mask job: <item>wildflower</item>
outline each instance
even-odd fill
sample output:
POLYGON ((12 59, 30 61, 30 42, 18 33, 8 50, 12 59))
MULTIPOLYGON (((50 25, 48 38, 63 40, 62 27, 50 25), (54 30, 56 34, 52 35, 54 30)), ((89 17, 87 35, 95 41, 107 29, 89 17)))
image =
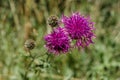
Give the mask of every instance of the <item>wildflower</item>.
POLYGON ((93 30, 95 30, 94 25, 93 21, 92 23, 90 17, 85 17, 78 13, 73 13, 70 17, 64 16, 62 18, 62 20, 61 20, 65 27, 65 28, 69 34, 69 35, 71 38, 71 39, 76 41, 76 44, 74 44, 78 47, 83 47, 87 46, 92 43, 93 43, 92 39, 95 35, 94 36, 93 30))
POLYGON ((35 45, 35 41, 31 39, 27 39, 29 40, 26 40, 24 45, 27 50, 31 50, 34 49, 35 45))
POLYGON ((68 51, 70 47, 70 40, 67 33, 66 33, 64 28, 58 27, 54 29, 52 33, 45 36, 45 39, 46 45, 45 45, 49 52, 53 53, 54 54, 61 54, 63 52, 64 53, 68 52, 68 51))
POLYGON ((50 16, 48 19, 48 23, 51 27, 55 27, 58 26, 58 18, 55 16, 50 16))

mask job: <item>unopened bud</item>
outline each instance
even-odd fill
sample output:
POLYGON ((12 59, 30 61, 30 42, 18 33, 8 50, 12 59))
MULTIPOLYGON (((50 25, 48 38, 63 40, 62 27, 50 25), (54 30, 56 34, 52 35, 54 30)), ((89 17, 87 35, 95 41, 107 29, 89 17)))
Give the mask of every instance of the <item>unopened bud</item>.
POLYGON ((34 49, 35 45, 35 41, 31 39, 27 39, 29 40, 26 40, 24 45, 27 50, 31 50, 34 49))
POLYGON ((50 16, 48 19, 48 24, 52 27, 56 27, 58 24, 58 18, 55 16, 50 16))

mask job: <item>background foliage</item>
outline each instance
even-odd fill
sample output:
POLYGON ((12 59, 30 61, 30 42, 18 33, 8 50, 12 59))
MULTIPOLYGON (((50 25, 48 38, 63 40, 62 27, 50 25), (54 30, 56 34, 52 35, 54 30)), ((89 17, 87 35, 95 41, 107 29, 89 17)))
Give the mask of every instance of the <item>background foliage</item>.
MULTIPOLYGON (((25 70, 25 65, 30 61, 26 59, 27 52, 24 49, 24 41, 29 38, 33 38, 36 42, 37 46, 36 47, 32 52, 33 55, 40 54, 47 50, 43 47, 44 43, 43 36, 48 32, 50 32, 50 28, 46 23, 47 18, 51 15, 56 15, 60 18, 61 14, 69 15, 73 12, 81 12, 81 14, 90 15, 92 19, 95 23, 96 30, 95 35, 96 33, 96 39, 94 40, 95 44, 94 45, 90 45, 90 47, 83 49, 82 48, 79 52, 78 50, 74 50, 69 54, 57 56, 53 56, 51 59, 51 63, 52 67, 40 69, 39 73, 34 74, 36 73, 33 71, 29 71, 28 78, 29 76, 29 80, 83 80, 120 80, 120 41, 119 43, 120 37, 120 5, 120 1, 118 0, 0 0, 0 80, 23 80, 24 75, 26 68, 25 70)), ((33 63, 37 63, 36 64, 41 61, 39 59, 33 63)))

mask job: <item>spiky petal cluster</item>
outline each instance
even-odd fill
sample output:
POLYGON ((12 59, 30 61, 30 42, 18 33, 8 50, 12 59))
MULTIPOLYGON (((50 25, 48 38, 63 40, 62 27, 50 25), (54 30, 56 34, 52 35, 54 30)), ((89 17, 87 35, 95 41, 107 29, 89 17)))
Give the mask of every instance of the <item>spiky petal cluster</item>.
POLYGON ((45 36, 46 48, 47 46, 48 51, 55 54, 59 54, 64 53, 68 51, 70 47, 70 40, 67 33, 66 32, 64 28, 58 27, 55 29, 54 29, 52 33, 45 36))
POLYGON ((93 29, 94 31, 94 27, 93 24, 95 23, 91 22, 91 21, 89 17, 85 17, 81 15, 78 13, 73 13, 70 17, 64 16, 62 17, 62 21, 65 27, 65 28, 69 34, 70 37, 74 40, 76 40, 76 46, 79 47, 81 46, 82 47, 88 46, 90 43, 93 43, 92 39, 94 36, 93 29))

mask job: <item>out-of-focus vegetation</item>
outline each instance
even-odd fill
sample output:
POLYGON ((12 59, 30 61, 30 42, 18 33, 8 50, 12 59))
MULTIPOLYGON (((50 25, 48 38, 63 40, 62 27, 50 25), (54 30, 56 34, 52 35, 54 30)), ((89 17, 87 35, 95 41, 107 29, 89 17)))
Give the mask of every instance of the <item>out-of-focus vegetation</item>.
MULTIPOLYGON (((60 18, 61 14, 69 15, 73 12, 81 12, 81 14, 90 15, 92 19, 95 23, 96 30, 95 35, 96 33, 96 39, 94 39, 95 44, 93 45, 89 45, 91 46, 83 50, 82 48, 79 52, 78 50, 74 50, 69 54, 57 56, 52 57, 51 62, 52 60, 51 66, 52 64, 52 67, 45 69, 41 69, 39 73, 35 73, 34 71, 29 71, 28 75, 29 79, 30 80, 120 80, 120 1, 118 0, 0 0, 0 80, 23 80, 23 76, 25 72, 25 65, 29 62, 26 58, 27 53, 24 49, 24 41, 27 39, 32 38, 36 41, 37 47, 33 50, 32 51, 33 55, 36 54, 40 54, 44 52, 45 48, 43 47, 44 43, 43 37, 48 31, 49 33, 50 28, 46 23, 47 18, 51 15, 56 15, 60 18)), ((37 60, 35 63, 38 62, 37 60)))

